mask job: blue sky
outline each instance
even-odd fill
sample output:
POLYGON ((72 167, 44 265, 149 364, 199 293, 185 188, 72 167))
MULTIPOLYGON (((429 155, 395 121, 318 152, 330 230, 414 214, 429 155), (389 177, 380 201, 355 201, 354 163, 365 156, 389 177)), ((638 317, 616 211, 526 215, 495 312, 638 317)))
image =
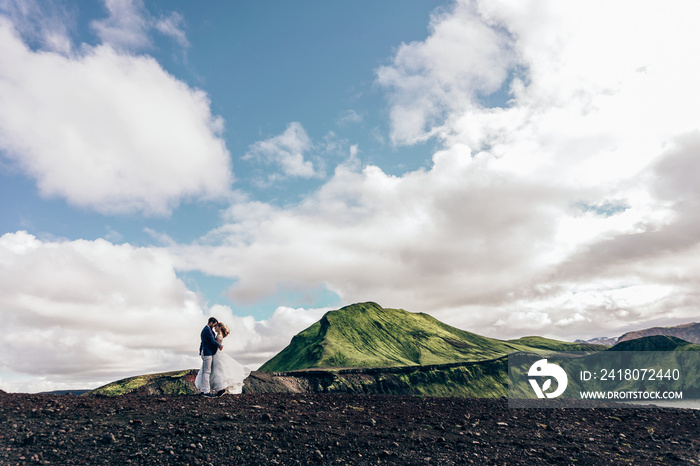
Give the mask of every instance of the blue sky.
MULTIPOLYGON (((386 108, 375 84, 374 70, 389 61, 392 50, 403 41, 425 38, 430 13, 439 2, 392 3, 352 2, 330 5, 326 2, 265 2, 219 3, 209 11, 189 2, 170 2, 166 11, 162 2, 148 2, 137 8, 144 15, 179 14, 188 21, 182 27, 188 43, 185 47, 163 34, 149 34, 147 45, 138 48, 137 52, 153 56, 165 71, 191 87, 204 90, 211 101, 211 111, 225 120, 224 139, 234 166, 236 187, 264 201, 280 204, 297 202, 305 193, 321 186, 321 179, 298 179, 272 185, 258 186, 263 168, 242 158, 256 141, 281 134, 291 122, 301 122, 310 139, 320 144, 332 132, 340 148, 325 155, 331 167, 345 156, 350 143, 361 145, 369 160, 386 163, 388 170, 400 171, 429 164, 431 154, 430 149, 397 151, 387 140, 386 108), (376 137, 369 134, 376 129, 376 137)), ((78 221, 64 221, 67 226, 77 229, 58 232, 69 238, 103 238, 108 221, 135 224, 136 233, 151 222, 170 221, 179 214, 185 216, 192 203, 183 202, 183 212, 176 210, 166 219, 94 216, 94 212, 65 208, 65 203, 46 204, 47 199, 36 196, 36 185, 16 170, 7 169, 2 172, 7 189, 13 193, 22 192, 21 200, 30 199, 35 203, 6 205, 3 217, 6 230, 22 227, 23 222, 50 221, 45 230, 56 230, 57 216, 86 214, 78 221), (48 210, 40 215, 31 215, 43 206, 48 210), (103 224, 103 229, 90 224, 91 220, 103 224)), ((108 14, 105 5, 95 2, 78 6, 68 3, 58 4, 74 25, 69 35, 75 46, 100 44, 100 40, 89 26, 91 21, 103 19, 108 14)), ((188 217, 170 232, 178 241, 193 241, 219 223, 215 215, 220 206, 203 206, 210 210, 197 221, 188 217)))
MULTIPOLYGON (((396 173, 430 164, 431 151, 426 147, 397 150, 387 139, 386 107, 375 83, 374 69, 387 63, 393 50, 402 42, 425 38, 429 16, 441 2, 411 1, 400 3, 349 2, 332 5, 327 2, 247 2, 235 3, 221 2, 206 9, 186 2, 128 2, 136 13, 151 19, 177 14, 185 45, 164 34, 149 33, 146 42, 133 51, 154 57, 165 71, 192 88, 202 89, 211 101, 211 112, 225 120, 223 138, 232 160, 236 189, 262 201, 282 206, 296 203, 307 193, 319 188, 324 177, 287 179, 272 184, 265 179, 268 166, 243 158, 253 143, 283 133, 292 122, 299 122, 313 145, 332 143, 336 146, 317 155, 329 170, 348 156, 351 144, 361 146, 362 157, 396 173)), ((185 199, 168 216, 104 215, 71 206, 59 199, 38 195, 36 185, 23 174, 11 168, 3 171, 3 197, 17 201, 3 205, 2 231, 26 230, 39 235, 53 235, 68 239, 103 239, 145 246, 155 241, 147 231, 163 232, 177 242, 193 242, 220 224, 219 211, 226 207, 226 201, 204 203, 185 199)), ((108 7, 97 2, 85 4, 55 3, 55 9, 65 16, 70 29, 66 31, 74 45, 99 46, 100 38, 89 24, 106 18, 108 7)), ((183 280, 211 300, 225 300, 231 279, 182 272, 183 280)), ((259 317, 268 317, 279 304, 297 305, 296 292, 281 297, 238 308, 259 317)), ((314 293, 315 300, 304 304, 341 304, 333 293, 314 293)), ((42 44, 26 41, 39 51, 42 44)))
POLYGON ((428 314, 460 328, 502 339, 534 334, 564 339, 613 336, 627 330, 697 321, 698 233, 696 177, 700 144, 697 107, 697 4, 683 1, 671 10, 653 2, 476 1, 216 2, 109 0, 92 2, 0 0, 0 325, 0 389, 33 391, 91 386, 143 372, 195 367, 198 328, 213 314, 234 328, 226 350, 254 368, 286 346, 290 338, 329 310, 361 300, 428 314), (30 330, 42 344, 26 353, 18 343, 30 330))

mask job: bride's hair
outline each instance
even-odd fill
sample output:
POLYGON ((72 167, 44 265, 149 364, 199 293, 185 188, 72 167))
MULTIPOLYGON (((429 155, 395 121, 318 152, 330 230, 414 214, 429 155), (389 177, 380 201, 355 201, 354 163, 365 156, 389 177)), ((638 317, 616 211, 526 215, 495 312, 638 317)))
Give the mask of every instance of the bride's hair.
POLYGON ((221 334, 222 338, 223 338, 227 337, 230 333, 230 332, 227 326, 221 322, 218 323, 218 324, 221 334))

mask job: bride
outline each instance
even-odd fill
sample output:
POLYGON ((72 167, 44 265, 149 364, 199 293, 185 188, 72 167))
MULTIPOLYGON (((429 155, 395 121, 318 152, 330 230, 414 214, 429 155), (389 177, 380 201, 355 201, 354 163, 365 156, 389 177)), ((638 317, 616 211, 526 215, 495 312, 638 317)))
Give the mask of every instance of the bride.
MULTIPOLYGON (((213 357, 213 365, 210 380, 211 392, 220 396, 226 393, 237 394, 241 394, 244 380, 251 372, 249 368, 240 364, 234 359, 220 350, 215 353, 213 357)), ((214 327, 217 342, 221 343, 223 339, 230 334, 228 327, 219 321, 214 327)), ((195 382, 195 386, 201 390, 201 370, 197 376, 195 382)))

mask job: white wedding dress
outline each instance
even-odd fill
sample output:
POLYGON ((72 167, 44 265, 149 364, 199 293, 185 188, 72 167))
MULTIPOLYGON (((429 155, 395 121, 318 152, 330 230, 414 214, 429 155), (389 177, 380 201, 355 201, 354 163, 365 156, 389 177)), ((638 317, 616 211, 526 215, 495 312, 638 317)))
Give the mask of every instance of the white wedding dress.
POLYGON ((218 352, 214 355, 212 372, 210 380, 210 384, 213 392, 217 392, 225 388, 228 393, 237 394, 241 394, 244 380, 250 374, 251 370, 238 362, 227 354, 221 351, 216 351, 218 352))
MULTIPOLYGON (((251 371, 248 367, 242 365, 222 351, 217 351, 213 357, 213 365, 210 377, 210 390, 212 394, 224 389, 231 394, 241 394, 242 390, 244 379, 247 378, 251 371)), ((198 390, 202 391, 201 370, 195 380, 195 385, 198 390)))

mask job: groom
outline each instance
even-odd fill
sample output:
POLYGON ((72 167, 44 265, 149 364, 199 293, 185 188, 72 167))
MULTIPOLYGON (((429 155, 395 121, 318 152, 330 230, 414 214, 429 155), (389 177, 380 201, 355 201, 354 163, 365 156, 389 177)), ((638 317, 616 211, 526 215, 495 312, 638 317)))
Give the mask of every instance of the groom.
POLYGON ((217 342, 214 333, 213 328, 218 322, 217 318, 211 317, 208 320, 208 324, 204 327, 201 333, 200 355, 203 361, 201 370, 202 382, 201 392, 203 396, 210 396, 210 379, 213 361, 213 356, 219 349, 223 350, 223 346, 217 342))

